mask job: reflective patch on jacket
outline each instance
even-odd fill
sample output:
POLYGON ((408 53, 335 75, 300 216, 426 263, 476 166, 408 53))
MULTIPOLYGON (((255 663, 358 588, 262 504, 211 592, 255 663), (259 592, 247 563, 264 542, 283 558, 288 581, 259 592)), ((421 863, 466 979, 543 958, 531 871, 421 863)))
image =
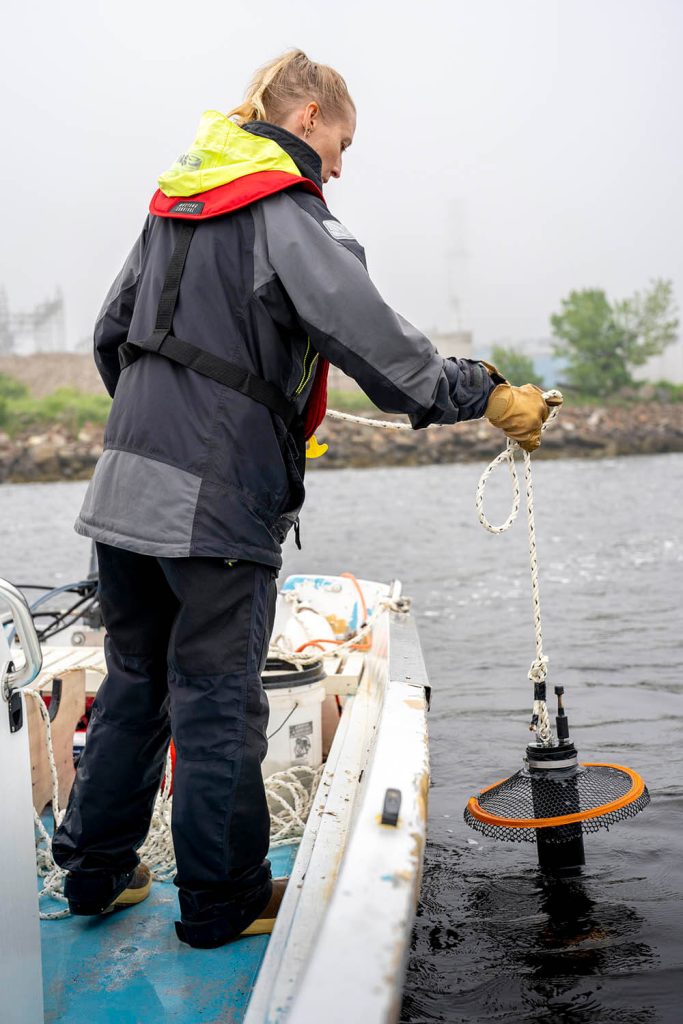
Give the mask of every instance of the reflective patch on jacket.
POLYGON ((346 240, 357 241, 352 233, 339 221, 331 219, 327 219, 322 222, 324 227, 332 237, 338 240, 346 240))

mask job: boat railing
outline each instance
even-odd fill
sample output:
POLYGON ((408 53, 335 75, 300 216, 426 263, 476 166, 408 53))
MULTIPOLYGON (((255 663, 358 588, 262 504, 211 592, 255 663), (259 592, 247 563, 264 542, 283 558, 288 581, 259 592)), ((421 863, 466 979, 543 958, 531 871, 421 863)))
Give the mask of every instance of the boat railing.
POLYGON ((37 677, 42 665, 41 650, 28 605, 19 590, 7 581, 0 579, 0 751, 0 806, 2 810, 2 827, 0 831, 0 862, 3 867, 0 877, 0 991, 2 995, 2 1024, 44 1024, 40 935, 36 883, 36 860, 32 792, 32 767, 25 702, 25 687, 37 677), (24 660, 16 667, 20 649, 24 660), (13 643, 13 635, 19 640, 20 647, 13 643))
POLYGON ((20 689, 32 682, 40 672, 42 665, 42 652, 29 607, 22 593, 12 584, 0 577, 0 602, 8 606, 14 626, 24 657, 24 663, 16 669, 12 661, 4 667, 2 674, 2 688, 4 700, 9 700, 13 691, 20 689))

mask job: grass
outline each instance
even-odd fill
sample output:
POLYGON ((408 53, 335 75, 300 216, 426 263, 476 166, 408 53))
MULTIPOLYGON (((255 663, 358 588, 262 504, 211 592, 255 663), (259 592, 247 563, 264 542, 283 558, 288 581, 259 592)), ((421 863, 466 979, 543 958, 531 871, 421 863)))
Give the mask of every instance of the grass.
MULTIPOLYGON (((0 429, 11 436, 32 430, 43 430, 58 425, 74 436, 88 422, 102 427, 106 423, 112 400, 106 395, 85 393, 73 388, 62 388, 43 398, 34 398, 24 384, 5 374, 0 373, 0 429)), ((639 384, 627 394, 614 395, 607 399, 581 395, 567 388, 565 399, 568 406, 594 405, 627 406, 643 402, 683 402, 683 385, 660 381, 654 384, 639 384)), ((331 388, 328 397, 329 408, 352 413, 378 413, 377 408, 362 391, 331 388)))
POLYGON ((38 430, 61 425, 70 434, 77 434, 87 422, 104 426, 109 413, 112 399, 105 395, 95 395, 81 392, 73 388, 62 388, 43 398, 33 398, 24 384, 4 374, 0 374, 0 428, 11 436, 31 430, 38 430))
POLYGON ((360 390, 350 390, 331 388, 328 393, 328 407, 340 411, 354 413, 372 412, 376 413, 379 411, 369 398, 360 390))

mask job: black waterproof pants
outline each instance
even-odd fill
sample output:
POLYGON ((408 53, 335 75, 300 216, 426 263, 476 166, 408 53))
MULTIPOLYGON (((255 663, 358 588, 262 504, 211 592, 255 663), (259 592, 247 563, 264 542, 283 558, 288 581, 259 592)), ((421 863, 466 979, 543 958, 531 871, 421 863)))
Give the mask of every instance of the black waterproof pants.
POLYGON ((68 880, 70 898, 92 900, 96 891, 106 904, 139 861, 136 851, 146 838, 171 734, 176 748, 172 822, 182 923, 178 935, 196 944, 219 944, 236 935, 259 914, 270 898, 269 817, 260 767, 267 748, 268 705, 260 679, 273 622, 276 591, 274 569, 264 565, 213 558, 153 558, 98 543, 99 595, 107 635, 105 649, 108 673, 98 693, 64 821, 54 836, 53 849, 56 862, 71 873, 68 880))

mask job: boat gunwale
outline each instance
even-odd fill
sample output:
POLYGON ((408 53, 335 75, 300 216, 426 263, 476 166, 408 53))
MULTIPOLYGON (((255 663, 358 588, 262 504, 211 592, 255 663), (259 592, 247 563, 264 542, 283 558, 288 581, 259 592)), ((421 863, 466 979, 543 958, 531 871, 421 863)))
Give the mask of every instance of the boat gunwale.
POLYGON ((360 1019, 369 1023, 397 1019, 421 875, 426 833, 429 762, 426 719, 429 686, 414 621, 408 613, 383 612, 373 635, 373 650, 367 660, 357 695, 352 699, 348 726, 330 752, 331 764, 322 781, 294 869, 292 878, 252 995, 244 1024, 299 1024, 323 1016, 328 1021, 360 1019), (326 801, 335 790, 348 798, 351 824, 343 849, 326 849, 321 819, 330 817, 326 801), (371 694, 375 717, 367 725, 365 759, 350 776, 342 751, 359 717, 367 711, 371 694), (361 887, 370 901, 381 892, 381 913, 369 909, 367 927, 373 934, 371 956, 359 953, 364 937, 357 927, 349 927, 349 919, 358 913, 352 893, 361 887), (380 820, 384 790, 400 777, 403 801, 397 827, 382 826, 380 820), (315 901, 302 896, 305 890, 321 892, 321 881, 327 885, 327 899, 315 901), (348 985, 350 956, 355 959, 353 986, 348 985), (383 867, 379 876, 369 865, 373 859, 383 867), (361 980, 355 976, 356 967, 366 975, 361 980), (346 920, 346 926, 339 927, 340 916, 346 920), (319 977, 326 977, 323 993, 319 977), (358 784, 359 767, 362 771, 362 783, 358 784), (398 734, 389 734, 398 725, 398 734))

